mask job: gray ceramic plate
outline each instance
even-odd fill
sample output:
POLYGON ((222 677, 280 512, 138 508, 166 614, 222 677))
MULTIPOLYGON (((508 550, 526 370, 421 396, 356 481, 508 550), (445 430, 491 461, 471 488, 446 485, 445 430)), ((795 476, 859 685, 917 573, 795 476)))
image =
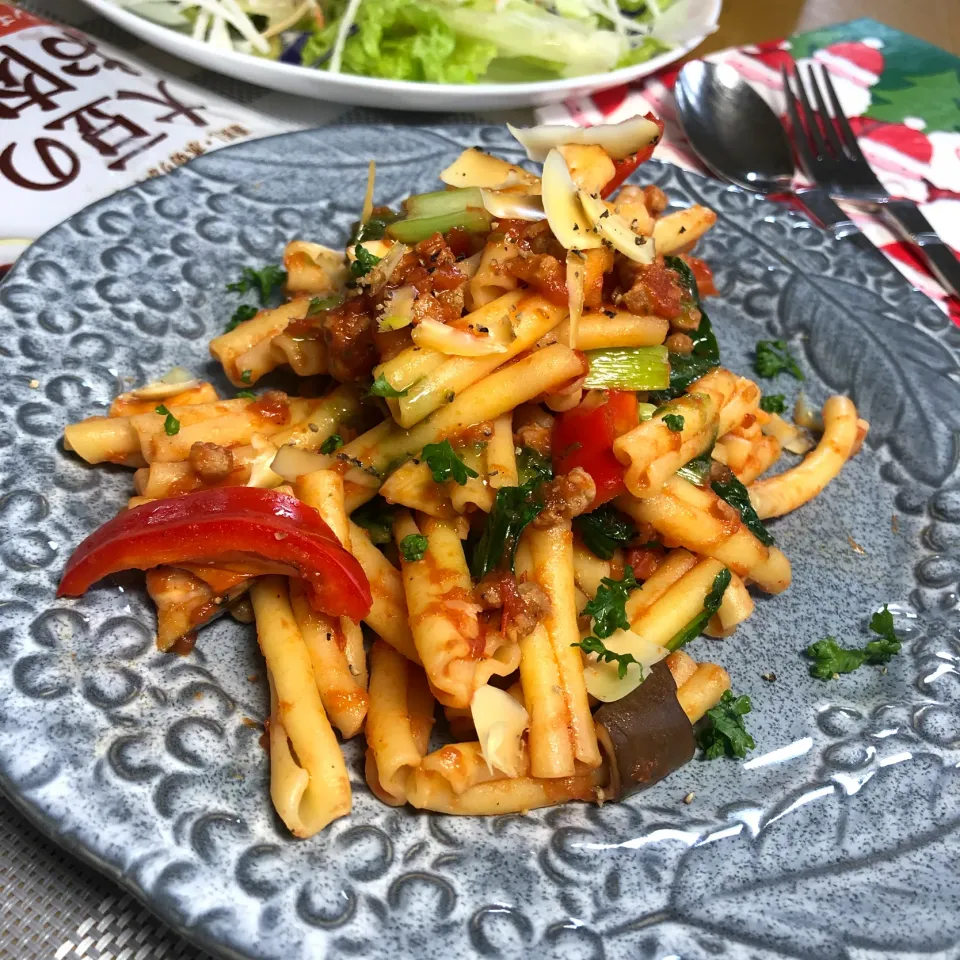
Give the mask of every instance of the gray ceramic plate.
MULTIPOLYGON (((263 670, 251 629, 222 621, 208 629, 189 658, 160 655, 152 645, 152 617, 137 577, 115 581, 76 601, 55 601, 54 586, 71 547, 123 504, 132 487, 129 472, 86 467, 58 445, 63 424, 103 409, 131 376, 140 383, 178 363, 215 376, 205 346, 236 306, 223 287, 245 265, 274 261, 291 237, 337 245, 360 206, 369 157, 379 160, 378 202, 436 187, 436 172, 464 146, 479 144, 519 156, 504 130, 472 127, 401 128, 353 126, 302 133, 226 149, 90 207, 35 243, 0 289, 0 397, 0 784, 39 827, 122 883, 180 932, 224 957, 369 957, 706 958, 954 956, 960 928, 960 660, 960 492, 956 472, 960 395, 956 328, 881 261, 860 255, 770 203, 658 164, 643 169, 679 203, 698 201, 718 209, 720 221, 703 246, 722 291, 711 310, 727 366, 747 372, 751 347, 760 336, 793 341, 815 402, 836 390, 850 393, 872 423, 869 445, 820 499, 772 526, 793 564, 795 585, 783 596, 758 600, 756 615, 729 642, 699 640, 699 654, 727 664, 737 690, 751 693, 756 750, 747 762, 694 762, 645 794, 601 809, 579 805, 486 820, 437 817, 383 807, 365 790, 356 744, 347 749, 355 787, 354 814, 307 843, 290 839, 274 816, 267 798, 267 761, 249 720, 265 716, 263 670), (861 644, 870 612, 889 601, 907 643, 886 673, 872 667, 828 684, 811 679, 799 650, 827 633, 861 644)), ((794 396, 798 383, 782 378, 771 389, 794 396)))

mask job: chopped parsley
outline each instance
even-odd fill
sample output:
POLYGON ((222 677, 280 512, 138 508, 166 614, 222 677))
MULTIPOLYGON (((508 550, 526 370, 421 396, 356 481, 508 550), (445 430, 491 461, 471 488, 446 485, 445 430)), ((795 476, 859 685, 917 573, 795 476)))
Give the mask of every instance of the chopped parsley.
POLYGON ((369 251, 358 243, 354 248, 356 259, 350 264, 350 276, 353 280, 357 280, 369 273, 382 259, 369 252, 369 251))
POLYGON ((746 488, 731 471, 726 479, 713 481, 711 487, 714 492, 739 512, 744 526, 765 546, 772 546, 775 542, 774 538, 767 529, 757 514, 750 500, 749 494, 746 488))
POLYGON ((595 597, 587 603, 582 612, 583 616, 590 616, 593 620, 594 633, 601 639, 606 639, 618 629, 629 629, 630 624, 625 609, 629 593, 640 586, 634 577, 632 567, 628 565, 624 567, 624 574, 621 580, 603 577, 595 597))
POLYGON ((783 394, 770 394, 762 397, 759 404, 760 408, 767 413, 776 414, 782 414, 785 410, 785 398, 783 394))
POLYGON ((256 399, 256 394, 252 391, 247 390, 243 390, 238 392, 236 396, 239 399, 245 399, 252 400, 256 399))
POLYGON ((710 619, 720 608, 725 592, 731 581, 732 577, 730 570, 725 568, 715 576, 713 583, 704 600, 703 609, 689 623, 670 639, 666 645, 667 649, 674 651, 679 649, 700 635, 710 619))
POLYGON ((585 547, 598 557, 605 560, 611 559, 616 549, 633 539, 637 532, 632 520, 609 504, 605 504, 590 512, 577 516, 573 521, 573 526, 581 538, 585 547))
POLYGON ((383 498, 378 496, 358 508, 351 514, 350 519, 356 524, 367 531, 372 542, 380 545, 388 543, 392 540, 392 525, 396 508, 386 502, 383 498))
POLYGON ((570 645, 579 648, 588 654, 596 654, 599 661, 613 663, 617 663, 618 678, 623 679, 626 675, 630 663, 636 664, 640 669, 640 676, 643 680, 643 668, 633 655, 628 653, 618 654, 608 649, 597 636, 588 636, 570 645))
POLYGON ((897 644, 897 649, 893 653, 899 652, 899 642, 896 636, 893 617, 886 603, 881 610, 874 613, 869 623, 869 627, 871 631, 879 636, 889 644, 897 644))
POLYGON ((684 416, 677 414, 667 414, 662 417, 662 421, 671 432, 678 433, 682 432, 684 428, 684 416))
POLYGON ((164 426, 164 430, 167 436, 174 436, 178 434, 181 426, 180 421, 170 412, 166 406, 161 404, 154 409, 156 413, 165 417, 164 426))
POLYGON ((331 454, 344 445, 342 437, 338 434, 333 434, 322 442, 319 449, 321 454, 331 454))
POLYGON ((874 613, 869 624, 870 630, 880 638, 869 642, 862 648, 846 648, 839 645, 834 637, 829 636, 810 645, 805 654, 814 661, 810 668, 810 675, 823 680, 834 678, 841 674, 850 673, 864 664, 885 665, 896 654, 900 652, 901 644, 896 636, 892 615, 885 604, 882 610, 874 613))
POLYGON ((697 742, 704 751, 704 759, 710 760, 723 756, 744 758, 747 752, 756 746, 754 739, 746 729, 743 719, 753 708, 748 695, 734 696, 728 689, 723 694, 717 705, 706 712, 703 725, 697 734, 697 742))
POLYGON ((409 562, 417 562, 422 560, 428 547, 428 541, 427 537, 421 534, 411 534, 403 538, 399 545, 399 551, 404 561, 409 562))
POLYGON ((479 476, 477 472, 465 464, 457 455, 449 441, 445 439, 441 443, 428 444, 422 449, 421 458, 428 466, 436 483, 442 483, 452 479, 459 485, 466 485, 468 478, 475 478, 479 476))
POLYGON ((312 318, 324 312, 335 308, 341 305, 344 301, 344 297, 339 294, 334 294, 322 297, 313 297, 308 306, 305 318, 312 318))
POLYGON ((246 369, 241 372, 240 378, 243 383, 250 384, 252 375, 252 370, 246 369))
POLYGON ((241 323, 251 319, 259 312, 257 308, 246 304, 241 304, 235 311, 225 328, 226 332, 231 332, 241 323))
POLYGON ((284 285, 287 279, 287 272, 277 265, 268 265, 258 270, 248 267, 243 268, 240 280, 227 284, 227 290, 232 292, 245 293, 251 290, 257 290, 261 304, 265 304, 273 292, 284 285))
POLYGON ((408 387, 402 390, 397 390, 388 382, 382 373, 374 381, 368 391, 367 396, 396 399, 404 397, 408 394, 411 387, 408 387))
POLYGON ((784 371, 801 381, 805 379, 804 375, 784 340, 776 340, 772 341, 760 340, 756 345, 754 367, 758 375, 765 378, 771 378, 784 371))

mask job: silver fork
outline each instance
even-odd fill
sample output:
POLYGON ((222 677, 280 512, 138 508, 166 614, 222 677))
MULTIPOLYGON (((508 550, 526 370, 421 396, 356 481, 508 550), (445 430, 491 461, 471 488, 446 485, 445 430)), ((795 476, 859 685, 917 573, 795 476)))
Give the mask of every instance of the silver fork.
POLYGON ((791 75, 781 66, 785 97, 792 127, 792 138, 807 176, 829 192, 832 197, 849 201, 878 212, 904 239, 919 248, 931 270, 948 292, 960 297, 960 261, 940 238, 916 204, 912 201, 892 198, 882 185, 865 158, 841 106, 828 72, 821 65, 818 78, 813 67, 807 68, 806 83, 795 66, 791 75), (812 107, 807 87, 812 87, 817 109, 812 107))

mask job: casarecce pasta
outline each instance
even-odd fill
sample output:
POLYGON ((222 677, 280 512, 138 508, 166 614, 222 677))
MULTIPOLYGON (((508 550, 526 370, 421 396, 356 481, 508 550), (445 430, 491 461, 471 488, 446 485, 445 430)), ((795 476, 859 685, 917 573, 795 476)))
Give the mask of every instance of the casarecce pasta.
POLYGON ((350 811, 353 798, 340 741, 364 736, 368 787, 384 802, 451 814, 497 814, 570 801, 613 801, 661 779, 693 756, 696 725, 728 695, 732 679, 721 665, 693 659, 687 648, 698 636, 729 637, 754 611, 751 589, 777 594, 791 585, 790 563, 761 522, 800 507, 823 490, 861 446, 868 427, 845 396, 827 400, 819 444, 765 408, 758 384, 725 368, 702 298, 714 293, 710 268, 689 253, 717 216, 700 206, 671 212, 659 188, 620 184, 653 149, 662 127, 649 117, 591 131, 590 143, 567 143, 568 127, 514 131, 543 175, 471 148, 440 174, 445 189, 409 197, 399 212, 375 205, 375 165, 360 218, 343 254, 300 237, 290 240, 279 267, 250 272, 246 287, 283 297, 277 306, 243 307, 209 349, 236 390, 229 397, 180 370, 116 398, 108 413, 67 427, 64 446, 91 464, 114 463, 135 470, 130 507, 84 541, 67 565, 60 592, 71 597, 119 569, 144 568, 162 650, 189 651, 198 629, 225 611, 256 628, 270 690, 271 797, 291 833, 306 838, 350 811), (301 377, 297 393, 257 387, 263 376, 301 377), (804 460, 766 479, 784 449, 809 452, 804 460), (448 743, 430 751, 435 724, 448 743))

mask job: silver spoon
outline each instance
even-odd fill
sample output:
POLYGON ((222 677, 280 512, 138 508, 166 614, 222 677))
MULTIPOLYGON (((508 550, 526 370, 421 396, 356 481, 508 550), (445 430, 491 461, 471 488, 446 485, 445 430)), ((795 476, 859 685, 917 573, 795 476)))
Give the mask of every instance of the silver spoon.
POLYGON ((693 149, 706 166, 720 177, 744 189, 761 194, 786 193, 794 195, 814 220, 831 230, 838 239, 843 239, 875 254, 877 250, 850 218, 821 187, 794 191, 792 185, 795 168, 791 145, 779 119, 763 98, 729 65, 692 61, 680 71, 674 90, 679 120, 693 149))

